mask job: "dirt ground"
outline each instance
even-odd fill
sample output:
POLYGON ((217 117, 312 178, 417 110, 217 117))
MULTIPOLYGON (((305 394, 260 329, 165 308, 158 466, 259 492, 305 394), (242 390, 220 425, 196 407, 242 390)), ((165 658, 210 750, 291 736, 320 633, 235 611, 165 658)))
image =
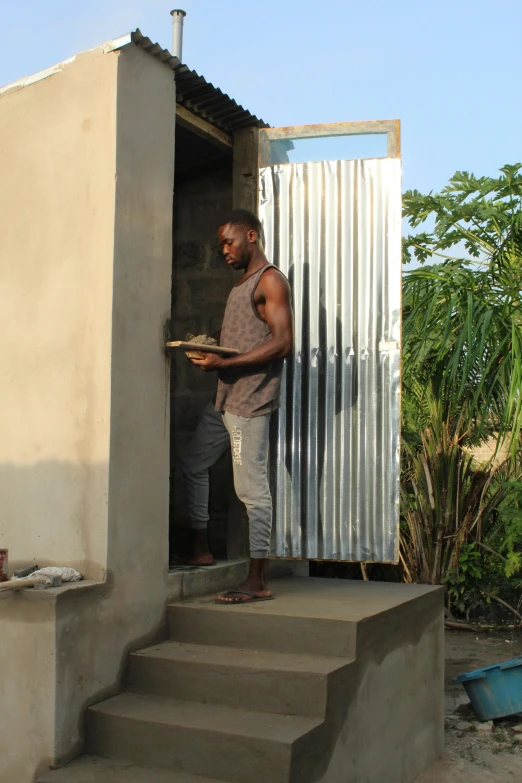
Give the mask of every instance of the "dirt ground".
POLYGON ((502 633, 485 633, 478 635, 462 631, 446 631, 446 642, 445 703, 446 715, 446 750, 444 758, 417 779, 416 783, 514 783, 522 780, 522 714, 508 719, 483 724, 476 716, 461 685, 452 683, 452 679, 455 675, 492 664, 513 659, 522 654, 522 629, 515 631, 509 630, 502 633))

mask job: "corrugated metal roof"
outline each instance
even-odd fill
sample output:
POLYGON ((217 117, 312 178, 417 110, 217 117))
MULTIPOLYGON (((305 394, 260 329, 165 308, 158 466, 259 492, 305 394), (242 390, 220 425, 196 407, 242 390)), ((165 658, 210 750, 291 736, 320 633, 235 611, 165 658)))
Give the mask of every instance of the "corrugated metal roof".
POLYGON ((130 35, 131 41, 138 45, 148 53, 158 58, 175 72, 177 103, 218 128, 229 133, 248 126, 269 127, 266 123, 241 106, 235 101, 186 65, 182 63, 167 50, 162 48, 159 44, 154 43, 138 29, 130 35))
MULTIPOLYGON (((269 125, 238 104, 237 102, 180 61, 168 51, 145 36, 138 30, 103 44, 100 48, 105 52, 113 51, 134 43, 163 62, 175 72, 177 103, 223 131, 230 133, 238 129, 251 126, 260 127, 270 127, 269 125)), ((67 65, 74 61, 75 56, 45 70, 24 78, 0 88, 0 95, 16 87, 24 87, 62 70, 67 65)))

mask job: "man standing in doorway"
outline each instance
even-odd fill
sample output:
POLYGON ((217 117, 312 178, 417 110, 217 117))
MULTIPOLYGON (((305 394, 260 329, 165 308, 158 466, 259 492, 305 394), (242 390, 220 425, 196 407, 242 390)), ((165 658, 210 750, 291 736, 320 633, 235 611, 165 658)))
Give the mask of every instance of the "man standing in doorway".
POLYGON ((243 272, 227 300, 220 341, 221 346, 238 348, 240 355, 226 358, 208 353, 190 360, 205 372, 218 371, 218 385, 215 407, 211 404, 205 409, 191 442, 179 462, 186 481, 189 513, 193 530, 194 549, 189 563, 196 565, 210 565, 213 561, 208 544, 209 469, 230 445, 232 452, 234 483, 237 495, 246 506, 250 531, 250 570, 246 583, 217 597, 218 603, 235 604, 267 600, 272 597, 265 574, 272 526, 272 501, 268 478, 269 422, 271 413, 278 408, 284 358, 291 354, 293 347, 293 319, 289 284, 283 274, 267 260, 261 245, 261 223, 255 215, 245 210, 235 210, 225 219, 217 230, 221 251, 228 265, 243 272))

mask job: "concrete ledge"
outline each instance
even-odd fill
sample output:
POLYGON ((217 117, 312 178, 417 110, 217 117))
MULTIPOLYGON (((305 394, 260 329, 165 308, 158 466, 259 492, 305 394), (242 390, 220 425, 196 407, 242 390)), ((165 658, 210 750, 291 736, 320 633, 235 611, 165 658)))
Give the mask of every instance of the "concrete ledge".
POLYGON ((169 570, 167 578, 168 600, 181 600, 198 597, 229 588, 245 579, 248 572, 248 559, 242 559, 218 562, 214 565, 200 568, 180 567, 169 570))
POLYGON ((0 591, 0 600, 12 600, 38 602, 55 602, 67 596, 82 595, 89 593, 101 592, 108 587, 107 581, 99 581, 86 579, 79 582, 70 583, 66 583, 59 587, 40 590, 36 590, 32 588, 15 591, 0 591))
MULTIPOLYGON (((167 594, 167 601, 198 597, 229 588, 246 578, 249 560, 244 558, 233 560, 221 561, 212 566, 198 568, 182 567, 170 569, 166 576, 167 594)), ((57 588, 50 588, 43 590, 26 589, 18 591, 0 591, 0 601, 7 600, 54 603, 62 599, 78 597, 97 593, 102 594, 114 586, 108 581, 100 581, 85 579, 79 582, 67 583, 57 588)), ((275 575, 281 575, 280 571, 285 574, 288 572, 275 566, 275 575)))
MULTIPOLYGON (((220 561, 212 566, 194 568, 181 566, 169 570, 167 581, 169 601, 176 601, 205 596, 234 587, 245 579, 248 573, 249 559, 245 558, 239 558, 234 560, 220 561)), ((272 579, 284 576, 294 575, 294 568, 291 561, 269 560, 268 567, 268 578, 272 579)))
MULTIPOLYGON (((246 578, 248 571, 249 558, 239 558, 231 560, 217 562, 213 566, 197 568, 182 567, 170 569, 166 577, 167 589, 167 601, 174 601, 203 596, 233 587, 246 578)), ((0 591, 0 600, 10 600, 40 602, 56 602, 65 598, 70 599, 95 593, 102 594, 113 587, 110 580, 100 581, 89 579, 84 579, 78 582, 66 583, 59 587, 42 590, 26 589, 18 591, 0 591)), ((270 559, 268 565, 268 577, 272 579, 295 574, 296 570, 294 561, 275 559, 270 559)))
MULTIPOLYGON (((198 597, 231 587, 243 580, 248 572, 248 558, 240 558, 232 560, 221 561, 212 566, 199 568, 182 567, 170 569, 166 577, 167 589, 167 600, 181 600, 185 598, 198 597)), ((18 591, 0 592, 0 601, 5 600, 56 602, 64 598, 72 598, 90 593, 102 593, 112 587, 110 581, 101 581, 85 579, 78 582, 66 583, 59 587, 42 590, 27 589, 18 591)), ((273 560, 269 562, 268 573, 269 579, 294 574, 290 561, 273 560)))

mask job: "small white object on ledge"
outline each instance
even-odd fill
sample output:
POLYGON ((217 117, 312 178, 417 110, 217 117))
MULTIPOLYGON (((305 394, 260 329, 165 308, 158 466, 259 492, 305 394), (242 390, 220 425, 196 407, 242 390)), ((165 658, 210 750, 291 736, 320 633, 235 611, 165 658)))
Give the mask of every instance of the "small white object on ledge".
MULTIPOLYGON (((30 574, 31 579, 41 576, 54 577, 59 576, 62 582, 74 582, 81 581, 83 578, 82 574, 74 568, 66 567, 44 567, 30 574)), ((12 579, 18 579, 18 577, 13 577, 12 579)), ((20 579, 27 578, 28 577, 23 577, 20 579)))

